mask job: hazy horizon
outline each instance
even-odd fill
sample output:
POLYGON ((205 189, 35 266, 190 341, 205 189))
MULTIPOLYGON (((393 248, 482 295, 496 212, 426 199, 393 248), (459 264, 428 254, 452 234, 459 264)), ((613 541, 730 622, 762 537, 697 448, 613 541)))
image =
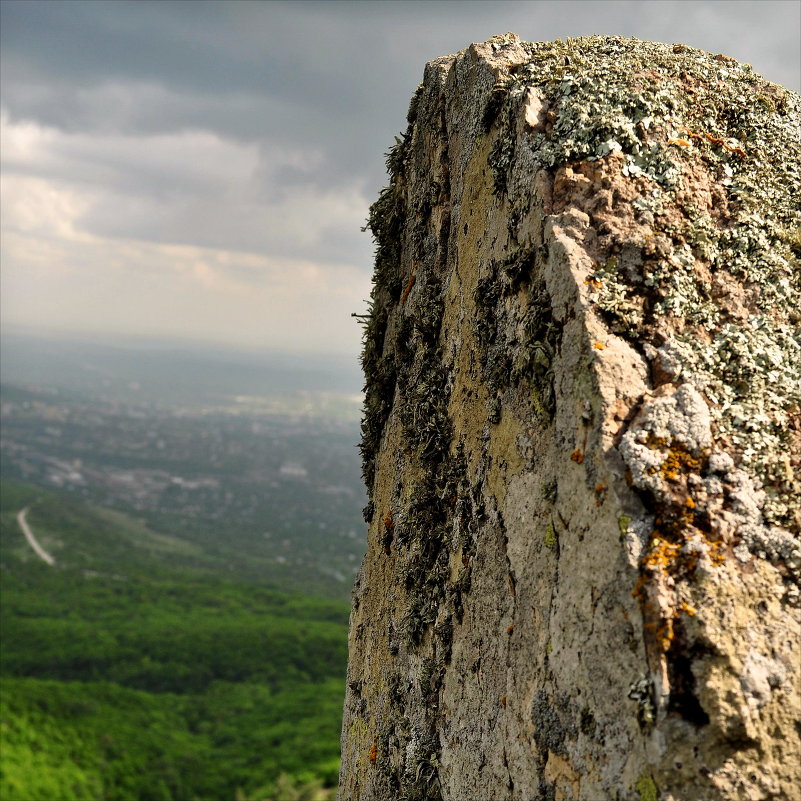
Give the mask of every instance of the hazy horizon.
POLYGON ((98 339, 67 336, 56 338, 7 332, 0 340, 0 390, 7 392, 13 389, 80 396, 89 402, 101 398, 129 405, 145 404, 163 407, 202 408, 236 408, 241 402, 269 404, 280 398, 283 410, 307 408, 320 410, 334 401, 337 414, 344 411, 355 420, 361 403, 363 382, 358 362, 348 354, 291 353, 275 350, 252 350, 212 343, 112 336, 98 339))
POLYGON ((351 313, 362 313, 370 291, 373 245, 362 229, 370 206, 384 182, 384 153, 405 125, 406 108, 428 60, 511 29, 530 41, 593 34, 616 34, 686 44, 748 61, 766 77, 799 91, 801 3, 790 0, 767 2, 411 2, 4 2, 1 21, 2 253, 0 331, 105 341, 112 337, 170 341, 264 352, 334 354, 356 360, 362 331, 351 313))
POLYGON ((126 350, 181 350, 189 352, 209 354, 219 353, 234 356, 274 357, 291 361, 319 363, 324 360, 342 361, 351 359, 354 354, 349 351, 327 350, 323 347, 304 349, 276 346, 269 343, 253 343, 245 344, 217 339, 178 334, 172 335, 155 332, 132 333, 118 332, 104 332, 102 339, 92 330, 33 327, 12 324, 7 326, 0 323, 0 341, 7 345, 14 340, 37 340, 54 343, 61 342, 79 345, 95 345, 126 350))

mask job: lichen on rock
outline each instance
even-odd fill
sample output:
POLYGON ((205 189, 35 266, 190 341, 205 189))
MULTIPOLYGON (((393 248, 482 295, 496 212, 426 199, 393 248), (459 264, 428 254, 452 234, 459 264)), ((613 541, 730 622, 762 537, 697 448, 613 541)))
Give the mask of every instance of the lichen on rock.
POLYGON ((407 128, 387 156, 390 182, 371 209, 368 224, 376 241, 376 267, 362 361, 367 381, 362 449, 368 492, 368 552, 354 592, 340 790, 342 800, 641 799, 720 801, 801 798, 801 545, 801 205, 801 99, 725 56, 620 37, 590 37, 532 44, 508 33, 429 63, 409 110, 407 128))

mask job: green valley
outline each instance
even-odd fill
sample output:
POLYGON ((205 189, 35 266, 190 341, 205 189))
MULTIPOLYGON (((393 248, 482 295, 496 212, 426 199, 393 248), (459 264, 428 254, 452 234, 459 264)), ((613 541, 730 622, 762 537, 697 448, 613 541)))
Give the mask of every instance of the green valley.
POLYGON ((347 640, 347 607, 344 602, 291 594, 231 570, 196 542, 152 529, 145 520, 98 507, 51 490, 5 480, 0 505, 0 568, 2 579, 0 678, 0 796, 6 801, 252 801, 330 798, 336 781, 347 640), (17 512, 29 506, 28 522, 42 547, 55 557, 55 566, 46 565, 31 549, 17 523, 17 512))

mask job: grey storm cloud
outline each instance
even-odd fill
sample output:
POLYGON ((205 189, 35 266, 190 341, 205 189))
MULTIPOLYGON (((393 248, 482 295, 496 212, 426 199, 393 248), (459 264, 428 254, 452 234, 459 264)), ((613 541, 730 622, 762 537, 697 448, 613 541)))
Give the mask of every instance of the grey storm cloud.
POLYGON ((749 61, 769 78, 799 90, 799 4, 791 0, 764 2, 469 2, 424 3, 410 2, 37 2, 5 0, 2 5, 3 98, 9 114, 68 130, 101 130, 115 127, 143 135, 198 127, 243 140, 267 140, 322 148, 331 157, 304 180, 323 184, 340 180, 343 175, 361 175, 374 187, 382 178, 381 151, 404 124, 405 105, 420 78, 424 61, 511 28, 529 40, 595 33, 615 33, 689 44, 749 61))
POLYGON ((5 310, 22 319, 58 315, 66 327, 96 313, 105 319, 131 318, 131 330, 154 313, 140 276, 156 275, 147 258, 162 270, 158 289, 165 329, 208 332, 211 293, 230 298, 228 306, 216 313, 218 334, 236 341, 242 320, 240 293, 254 287, 250 313, 251 339, 260 331, 262 306, 294 320, 316 291, 316 324, 326 337, 356 343, 356 331, 344 333, 343 314, 368 293, 372 243, 361 230, 371 201, 385 182, 384 153, 405 125, 406 110, 427 60, 510 30, 533 41, 593 34, 616 34, 691 45, 746 61, 771 80, 799 91, 801 3, 792 0, 737 2, 547 0, 542 2, 356 2, 344 1, 198 2, 1 0, 0 5, 0 94, 3 130, 5 310), (72 274, 105 290, 92 307, 69 279, 72 274), (339 293, 336 323, 327 318, 332 293, 339 293), (74 291, 74 312, 62 296, 74 291), (291 301, 292 286, 305 295, 291 301), (183 309, 176 324, 170 308, 183 309))

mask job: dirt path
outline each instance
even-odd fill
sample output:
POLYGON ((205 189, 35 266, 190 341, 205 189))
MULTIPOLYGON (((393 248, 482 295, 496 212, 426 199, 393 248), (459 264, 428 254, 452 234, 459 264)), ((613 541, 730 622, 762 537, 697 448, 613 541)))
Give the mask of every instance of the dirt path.
POLYGON ((26 517, 30 507, 26 507, 17 514, 17 521, 21 528, 28 542, 39 557, 44 561, 51 566, 55 564, 55 559, 40 546, 27 522, 26 517))

